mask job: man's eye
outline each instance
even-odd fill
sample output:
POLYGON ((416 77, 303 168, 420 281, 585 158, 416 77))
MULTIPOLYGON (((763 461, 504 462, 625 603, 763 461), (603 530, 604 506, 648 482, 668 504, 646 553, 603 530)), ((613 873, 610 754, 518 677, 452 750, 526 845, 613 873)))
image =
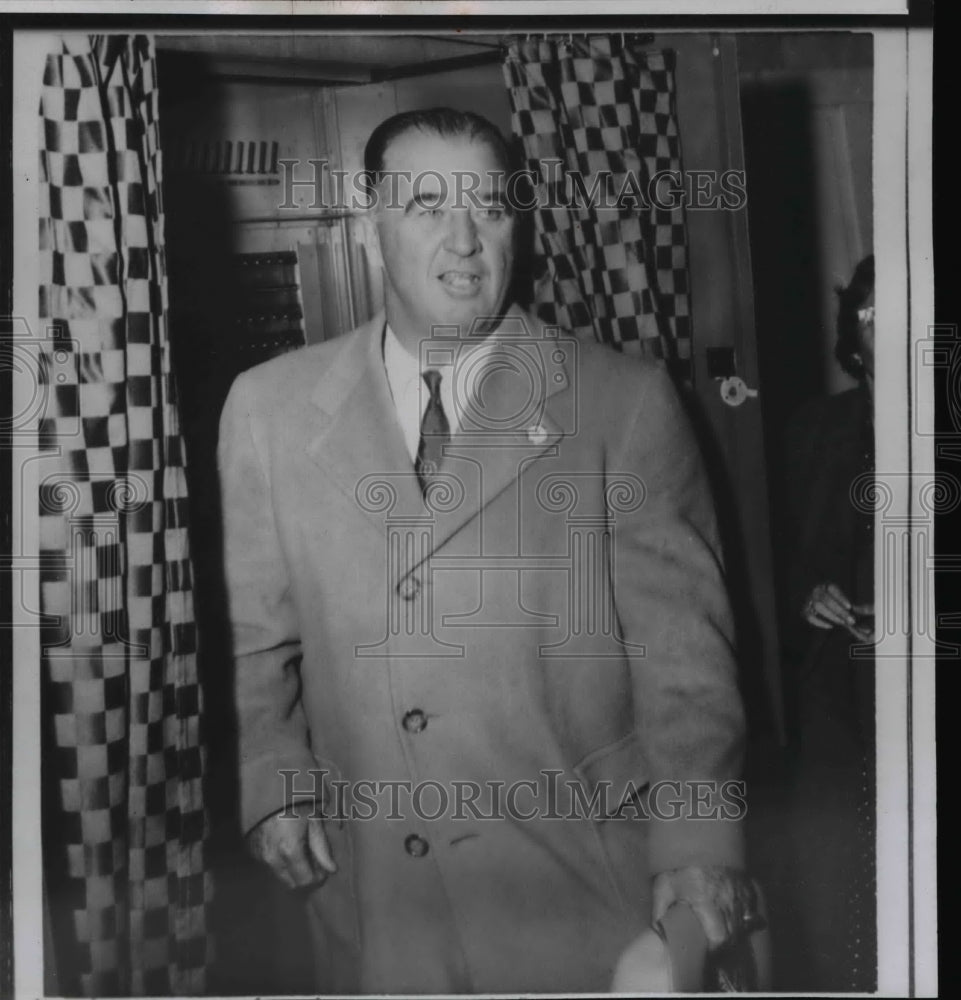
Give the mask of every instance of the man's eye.
POLYGON ((491 221, 496 221, 501 219, 505 215, 505 211, 502 207, 496 206, 481 207, 478 212, 479 216, 483 219, 491 221))
POLYGON ((442 215, 442 209, 438 206, 424 206, 421 214, 430 217, 436 217, 442 215))

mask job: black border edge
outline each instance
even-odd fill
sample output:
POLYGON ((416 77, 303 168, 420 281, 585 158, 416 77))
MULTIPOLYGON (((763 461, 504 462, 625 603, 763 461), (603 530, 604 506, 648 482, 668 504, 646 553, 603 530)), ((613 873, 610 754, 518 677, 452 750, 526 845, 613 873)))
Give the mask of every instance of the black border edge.
MULTIPOLYGON (((13 996, 14 986, 13 954, 12 804, 13 627, 0 625, 0 996, 13 996)), ((13 28, 6 19, 0 21, 0 358, 7 355, 13 328, 13 217, 12 129, 13 111, 13 28)), ((0 554, 12 553, 13 529, 11 505, 13 485, 12 466, 12 422, 7 416, 13 414, 13 364, 0 364, 0 442, 0 554)), ((11 572, 1 572, 0 577, 0 622, 13 622, 13 593, 11 572)))

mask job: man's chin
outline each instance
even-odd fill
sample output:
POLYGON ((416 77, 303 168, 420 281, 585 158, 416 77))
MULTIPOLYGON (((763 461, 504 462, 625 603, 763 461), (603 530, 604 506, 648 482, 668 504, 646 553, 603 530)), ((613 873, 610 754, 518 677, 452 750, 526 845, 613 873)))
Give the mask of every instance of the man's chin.
POLYGON ((455 330, 447 329, 436 330, 438 327, 445 328, 455 327, 459 336, 482 332, 488 332, 495 324, 491 322, 492 318, 500 315, 500 305, 485 298, 478 298, 454 304, 448 303, 445 308, 436 313, 431 325, 440 336, 452 336, 455 330))

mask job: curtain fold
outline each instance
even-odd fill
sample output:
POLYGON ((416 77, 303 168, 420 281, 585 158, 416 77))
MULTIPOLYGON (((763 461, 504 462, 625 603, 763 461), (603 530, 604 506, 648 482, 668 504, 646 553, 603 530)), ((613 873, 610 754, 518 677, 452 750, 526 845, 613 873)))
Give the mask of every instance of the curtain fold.
POLYGON ((43 845, 60 991, 67 995, 202 993, 207 962, 206 909, 211 889, 203 858, 207 826, 203 800, 205 753, 201 728, 202 700, 197 671, 183 448, 170 361, 156 62, 152 38, 119 35, 66 38, 46 60, 40 109, 39 314, 48 331, 39 374, 49 402, 39 428, 44 467, 40 477, 42 693, 45 725, 43 845))
POLYGON ((675 102, 674 52, 642 50, 628 36, 600 35, 512 40, 503 67, 511 106, 513 131, 521 140, 527 169, 535 175, 535 232, 538 267, 534 307, 542 319, 626 351, 665 359, 680 377, 691 377, 691 337, 686 220, 681 185, 681 153, 675 102))

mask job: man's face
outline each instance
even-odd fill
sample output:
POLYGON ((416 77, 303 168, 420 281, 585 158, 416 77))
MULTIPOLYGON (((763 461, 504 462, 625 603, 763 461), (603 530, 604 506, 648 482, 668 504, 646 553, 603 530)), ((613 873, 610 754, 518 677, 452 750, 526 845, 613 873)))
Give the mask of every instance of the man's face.
POLYGON ((388 321, 400 339, 412 350, 436 325, 457 326, 464 335, 477 317, 495 315, 503 308, 513 262, 513 220, 503 199, 503 168, 489 145, 463 137, 445 137, 416 129, 399 136, 386 148, 384 170, 409 173, 409 177, 385 178, 379 188, 379 202, 374 216, 385 273, 385 295, 388 321), (474 187, 473 195, 458 193, 474 187))

